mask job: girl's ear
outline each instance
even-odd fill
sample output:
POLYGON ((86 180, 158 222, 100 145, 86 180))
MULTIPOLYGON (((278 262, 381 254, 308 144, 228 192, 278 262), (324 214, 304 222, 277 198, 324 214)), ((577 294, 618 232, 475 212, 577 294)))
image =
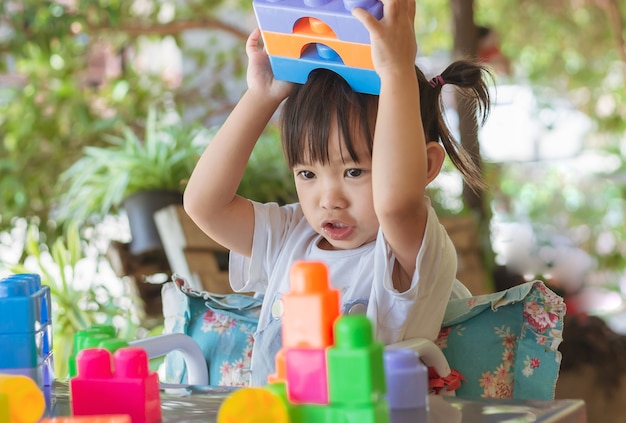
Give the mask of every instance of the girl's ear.
POLYGON ((445 151, 443 147, 440 143, 436 142, 427 142, 426 146, 427 164, 427 185, 431 183, 439 174, 445 159, 445 151))

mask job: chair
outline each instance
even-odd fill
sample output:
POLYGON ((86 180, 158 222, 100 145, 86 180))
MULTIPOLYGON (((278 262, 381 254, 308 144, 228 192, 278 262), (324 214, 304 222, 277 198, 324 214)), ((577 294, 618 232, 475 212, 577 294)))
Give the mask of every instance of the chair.
MULTIPOLYGON (((497 293, 470 297, 469 291, 460 283, 455 284, 438 339, 434 342, 426 339, 412 339, 386 346, 390 349, 407 348, 415 350, 427 366, 433 367, 439 376, 448 376, 453 369, 462 376, 462 382, 455 395, 465 398, 502 398, 532 400, 553 400, 561 357, 558 347, 562 339, 562 330, 565 307, 563 300, 539 281, 523 284, 497 293)), ((210 385, 246 386, 246 367, 247 369, 261 300, 246 296, 216 296, 189 292, 185 294, 187 311, 176 324, 178 331, 199 333, 203 313, 210 309, 212 323, 219 323, 223 329, 218 338, 205 339, 202 349, 210 375, 210 385), (229 356, 226 366, 231 373, 224 373, 224 364, 214 363, 229 356), (228 344, 228 351, 214 349, 218 344, 228 344), (219 360, 210 360, 219 355, 219 360)), ((178 382, 194 372, 183 369, 173 377, 178 382)), ((180 285, 177 294, 185 290, 180 285)))
POLYGON ((565 306, 563 299, 550 290, 540 280, 523 284, 497 293, 473 297, 450 299, 439 336, 434 344, 420 339, 404 341, 389 347, 410 348, 416 350, 426 364, 435 367, 440 376, 446 376, 449 369, 456 369, 465 379, 456 392, 457 396, 468 398, 501 398, 531 400, 553 400, 559 372, 561 357, 558 347, 561 341, 565 306))

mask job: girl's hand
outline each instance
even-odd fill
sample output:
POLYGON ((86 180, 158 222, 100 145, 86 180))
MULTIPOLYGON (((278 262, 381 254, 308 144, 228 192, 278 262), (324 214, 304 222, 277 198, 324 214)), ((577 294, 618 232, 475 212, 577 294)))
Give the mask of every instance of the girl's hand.
POLYGON ((260 28, 256 28, 249 36, 246 43, 246 52, 248 57, 247 82, 249 90, 258 92, 280 101, 287 97, 292 88, 293 84, 285 81, 281 81, 274 78, 267 53, 259 46, 259 40, 261 36, 260 28))
POLYGON ((369 30, 372 52, 372 58, 375 69, 382 79, 388 72, 395 76, 398 71, 404 71, 410 69, 414 73, 415 58, 417 51, 414 23, 416 8, 415 0, 382 0, 384 8, 384 15, 382 19, 378 20, 364 9, 358 8, 353 9, 352 14, 369 30))

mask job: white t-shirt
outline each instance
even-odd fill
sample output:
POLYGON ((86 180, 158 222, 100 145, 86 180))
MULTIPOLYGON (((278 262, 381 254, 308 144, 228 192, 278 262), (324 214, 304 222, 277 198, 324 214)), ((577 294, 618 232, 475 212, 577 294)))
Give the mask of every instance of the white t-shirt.
POLYGON ((409 290, 400 293, 394 289, 391 276, 395 259, 380 230, 375 241, 353 250, 321 250, 318 245, 322 237, 308 224, 298 203, 282 206, 273 203, 263 204, 254 202, 255 226, 251 258, 231 252, 229 267, 230 284, 236 292, 260 292, 264 297, 252 355, 252 385, 265 385, 268 375, 274 371, 274 356, 281 346, 280 321, 282 311, 280 297, 289 290, 289 270, 296 260, 319 260, 328 264, 331 285, 340 291, 342 314, 367 313, 373 324, 376 339, 387 344, 417 337, 436 340, 456 275, 457 258, 455 249, 443 226, 439 222, 433 208, 428 204, 428 218, 422 245, 416 259, 416 268, 409 290))

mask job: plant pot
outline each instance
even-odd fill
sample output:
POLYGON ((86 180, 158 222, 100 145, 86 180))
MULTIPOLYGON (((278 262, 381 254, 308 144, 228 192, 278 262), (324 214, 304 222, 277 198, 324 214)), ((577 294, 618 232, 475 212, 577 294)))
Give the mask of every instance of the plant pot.
POLYGON ((141 191, 127 197, 123 202, 123 207, 126 212, 130 226, 131 240, 129 247, 130 253, 134 255, 141 255, 163 250, 163 246, 153 218, 154 213, 164 207, 174 204, 182 204, 182 196, 181 192, 162 190, 151 190, 147 191, 141 191))

